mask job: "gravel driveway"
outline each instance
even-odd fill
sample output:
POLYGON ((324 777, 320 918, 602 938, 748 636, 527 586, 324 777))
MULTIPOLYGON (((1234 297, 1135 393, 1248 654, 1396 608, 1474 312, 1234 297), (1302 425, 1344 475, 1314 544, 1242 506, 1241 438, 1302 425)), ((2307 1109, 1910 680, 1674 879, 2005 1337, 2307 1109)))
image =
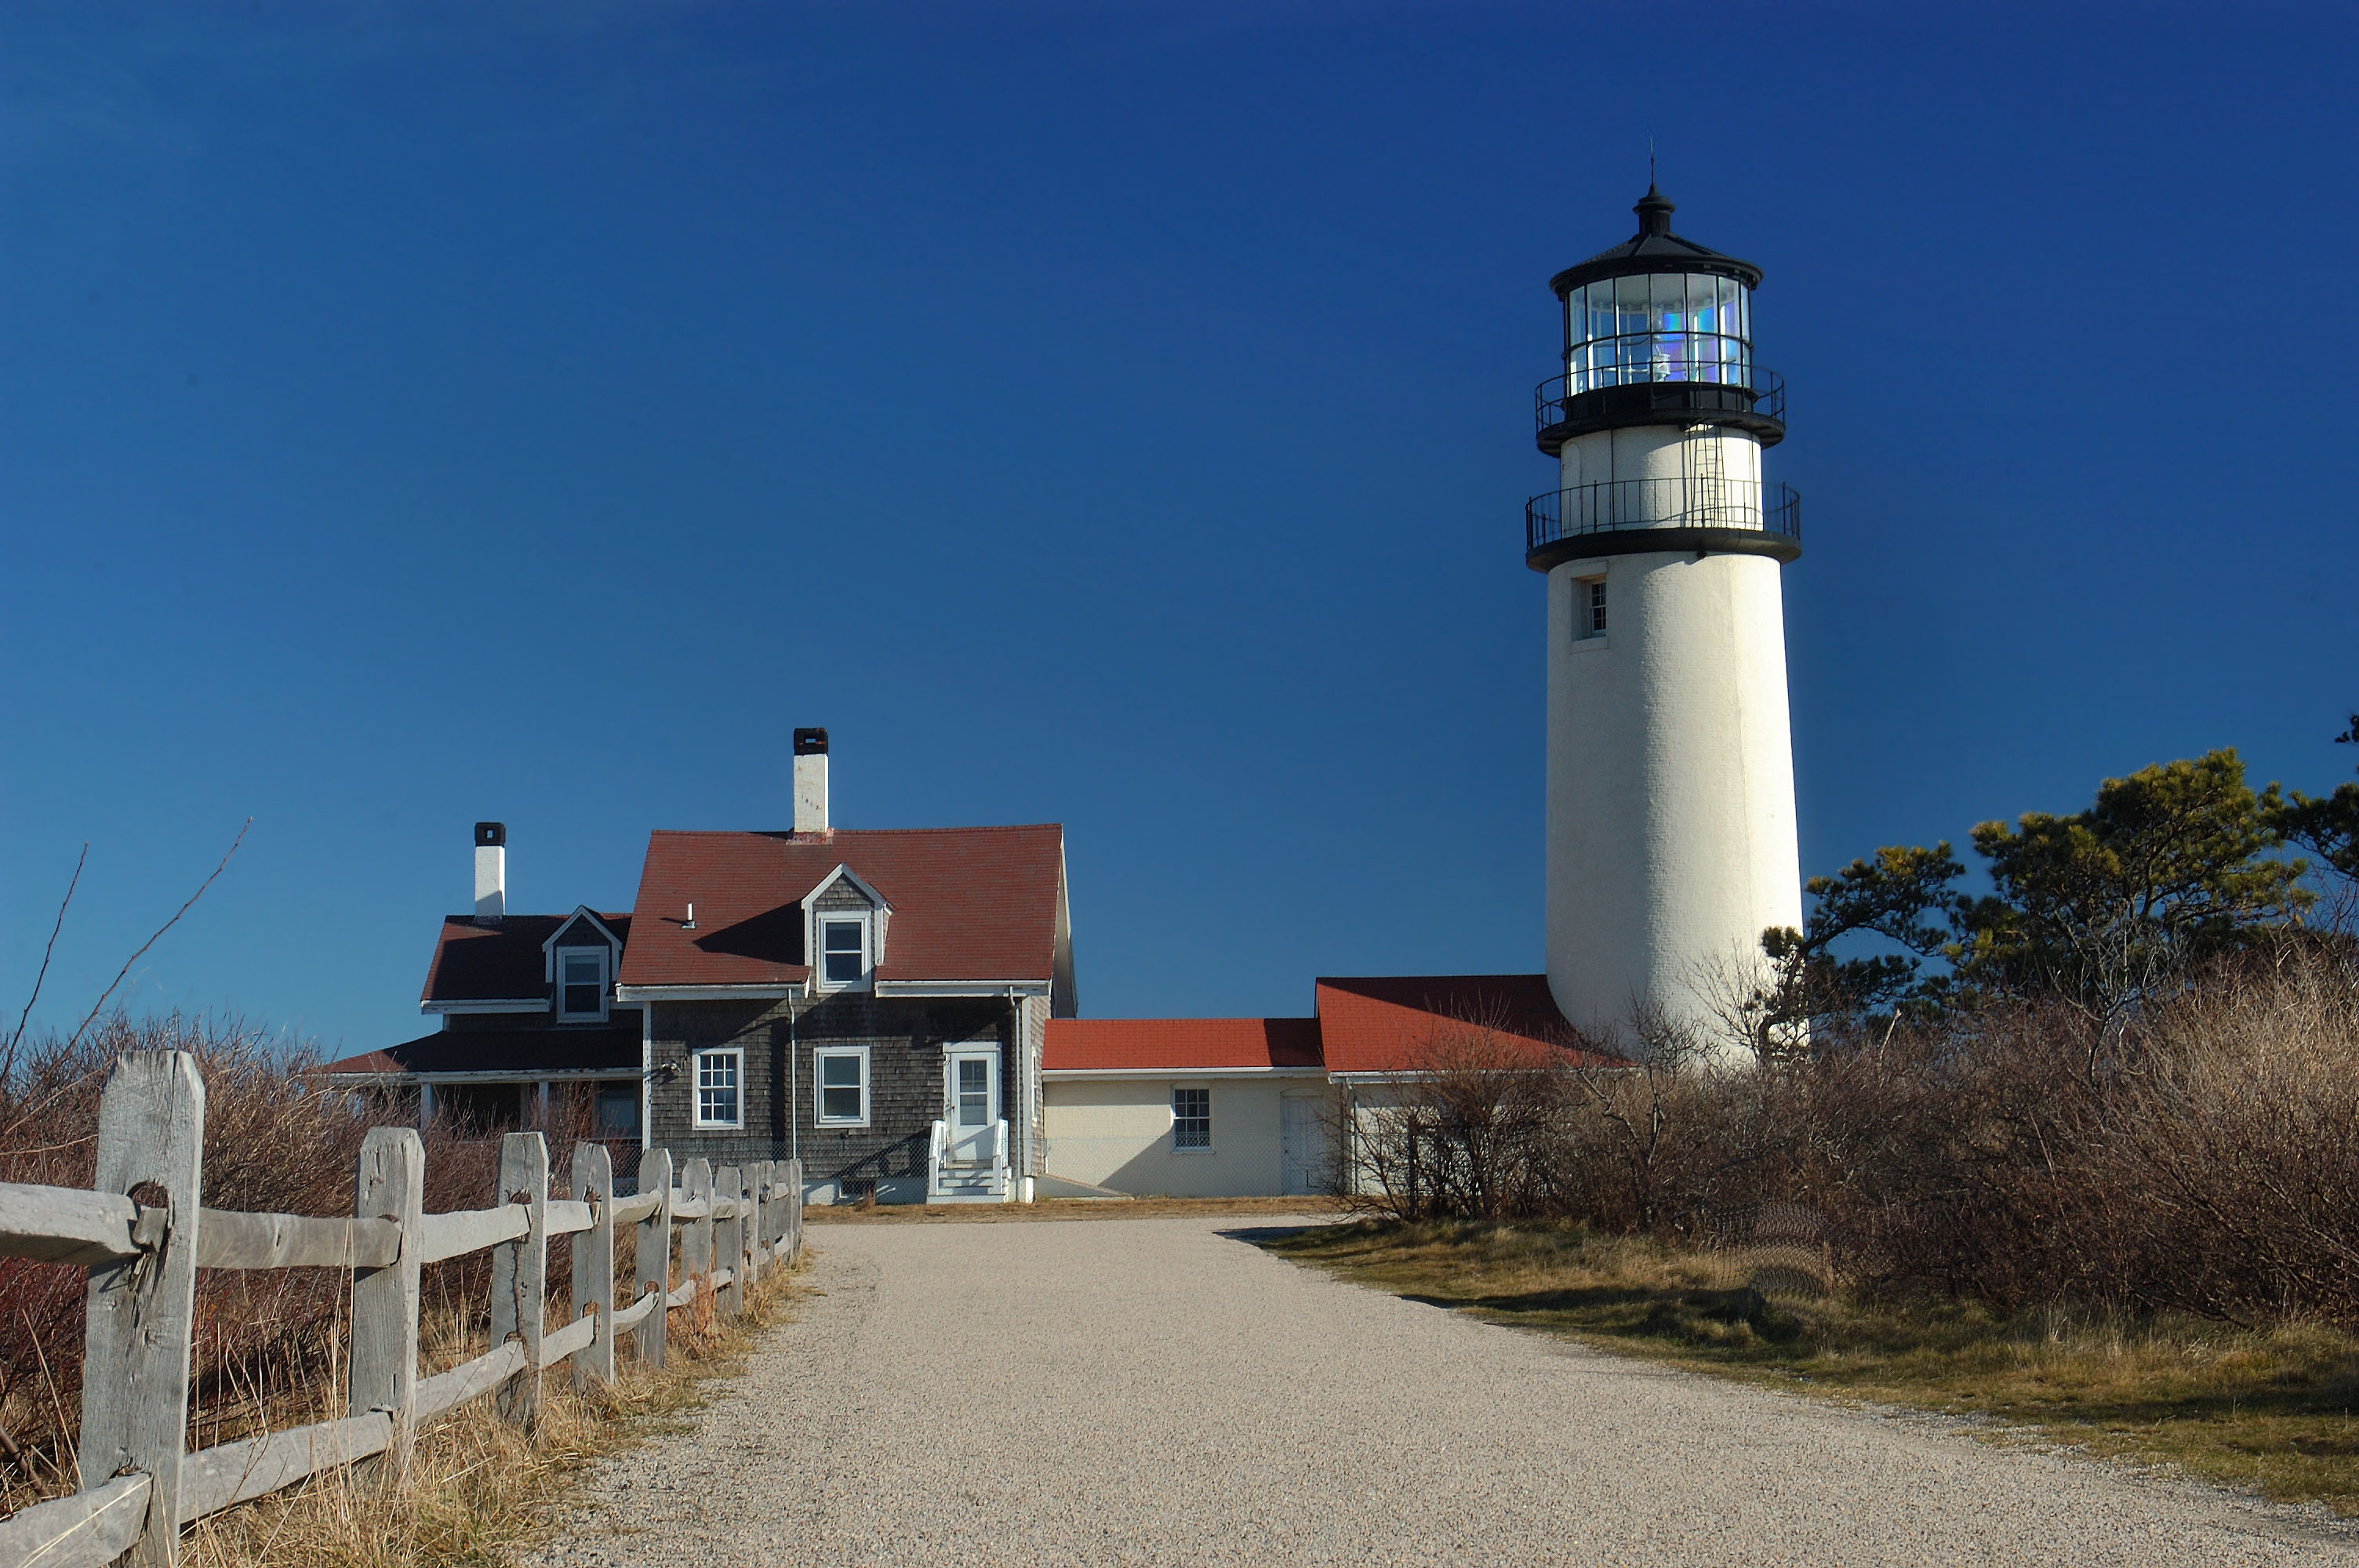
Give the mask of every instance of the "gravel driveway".
POLYGON ((972 1563, 2200 1564, 2359 1563, 2359 1536, 2207 1489, 2150 1480, 2063 1457, 1995 1448, 1917 1418, 1841 1409, 1665 1370, 1452 1315, 1294 1267, 1234 1238, 1256 1220, 1190 1217, 1031 1223, 813 1227, 815 1297, 701 1413, 695 1434, 667 1438, 606 1466, 617 1502, 540 1560, 569 1564, 972 1563))

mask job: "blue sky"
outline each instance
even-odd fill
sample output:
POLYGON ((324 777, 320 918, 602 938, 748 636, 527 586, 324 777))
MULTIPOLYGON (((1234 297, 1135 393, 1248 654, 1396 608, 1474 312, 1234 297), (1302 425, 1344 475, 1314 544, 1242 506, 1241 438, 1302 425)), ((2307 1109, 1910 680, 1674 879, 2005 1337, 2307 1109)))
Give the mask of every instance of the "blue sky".
POLYGON ((1522 567, 1519 502, 1554 481, 1529 441, 1530 392, 1558 351, 1550 273, 1631 233, 1651 135, 1680 233, 1761 264, 1757 351, 1789 380, 1791 436, 1768 462, 1802 492, 1806 551, 1786 585, 1805 868, 2029 809, 2077 808, 2103 776, 2233 743, 2260 776, 2321 790, 2350 769, 2328 741, 2359 699, 2352 456, 2359 27, 2347 7, 1223 5, 39 6, 0 8, 0 1003, 20 1007, 80 845, 91 857, 35 1022, 69 1026, 253 817, 231 870, 125 982, 131 1008, 226 1009, 345 1050, 406 1039, 438 915, 467 905, 472 821, 509 823, 512 908, 629 907, 648 828, 785 826, 792 725, 831 729, 840 827, 1056 820, 1067 826, 1082 1008, 1094 1014, 1300 1012, 1314 974, 1535 969, 1540 965, 1541 580, 1522 567))

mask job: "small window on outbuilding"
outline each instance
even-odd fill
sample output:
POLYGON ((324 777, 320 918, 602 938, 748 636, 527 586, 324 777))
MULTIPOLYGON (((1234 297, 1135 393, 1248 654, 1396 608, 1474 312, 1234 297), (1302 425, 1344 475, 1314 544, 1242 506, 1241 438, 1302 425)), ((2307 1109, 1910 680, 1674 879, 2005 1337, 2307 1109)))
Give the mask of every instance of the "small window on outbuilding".
POLYGON ((559 989, 558 1013, 560 1020, 605 1020, 608 1010, 608 949, 602 947, 581 949, 560 949, 557 956, 559 989))
POLYGON ((1179 1087, 1172 1091, 1172 1139, 1175 1151, 1210 1152, 1212 1146, 1212 1117, 1209 1087, 1179 1087))

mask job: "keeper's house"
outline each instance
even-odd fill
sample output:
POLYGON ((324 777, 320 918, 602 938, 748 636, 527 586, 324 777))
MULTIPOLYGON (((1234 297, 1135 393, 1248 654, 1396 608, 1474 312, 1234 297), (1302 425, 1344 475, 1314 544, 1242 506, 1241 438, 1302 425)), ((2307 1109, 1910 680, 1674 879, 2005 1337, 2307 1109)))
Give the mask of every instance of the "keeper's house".
POLYGON ((442 1028, 416 1040, 329 1065, 332 1083, 414 1092, 422 1120, 440 1115, 480 1133, 586 1117, 634 1172, 637 1150, 657 1145, 723 1164, 800 1157, 814 1201, 1006 1201, 1028 1197, 1043 1162, 1039 1065, 1048 1020, 1074 1010, 1061 828, 1054 826, 837 832, 828 826, 825 731, 796 731, 796 827, 789 832, 653 832, 632 912, 514 916, 506 911, 506 827, 476 826, 476 912, 444 919, 419 1004, 442 1028))

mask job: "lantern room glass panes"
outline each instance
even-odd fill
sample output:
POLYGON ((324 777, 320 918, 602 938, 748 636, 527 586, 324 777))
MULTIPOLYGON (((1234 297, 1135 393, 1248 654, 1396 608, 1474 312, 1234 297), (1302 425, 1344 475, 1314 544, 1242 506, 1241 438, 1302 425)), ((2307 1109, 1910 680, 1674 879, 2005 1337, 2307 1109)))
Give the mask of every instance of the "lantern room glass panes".
POLYGON ((1655 381, 1698 381, 1751 388, 1753 384, 1749 330, 1749 291, 1737 280, 1715 275, 1665 273, 1606 278, 1572 291, 1567 299, 1567 395, 1575 395, 1603 387, 1655 381))

